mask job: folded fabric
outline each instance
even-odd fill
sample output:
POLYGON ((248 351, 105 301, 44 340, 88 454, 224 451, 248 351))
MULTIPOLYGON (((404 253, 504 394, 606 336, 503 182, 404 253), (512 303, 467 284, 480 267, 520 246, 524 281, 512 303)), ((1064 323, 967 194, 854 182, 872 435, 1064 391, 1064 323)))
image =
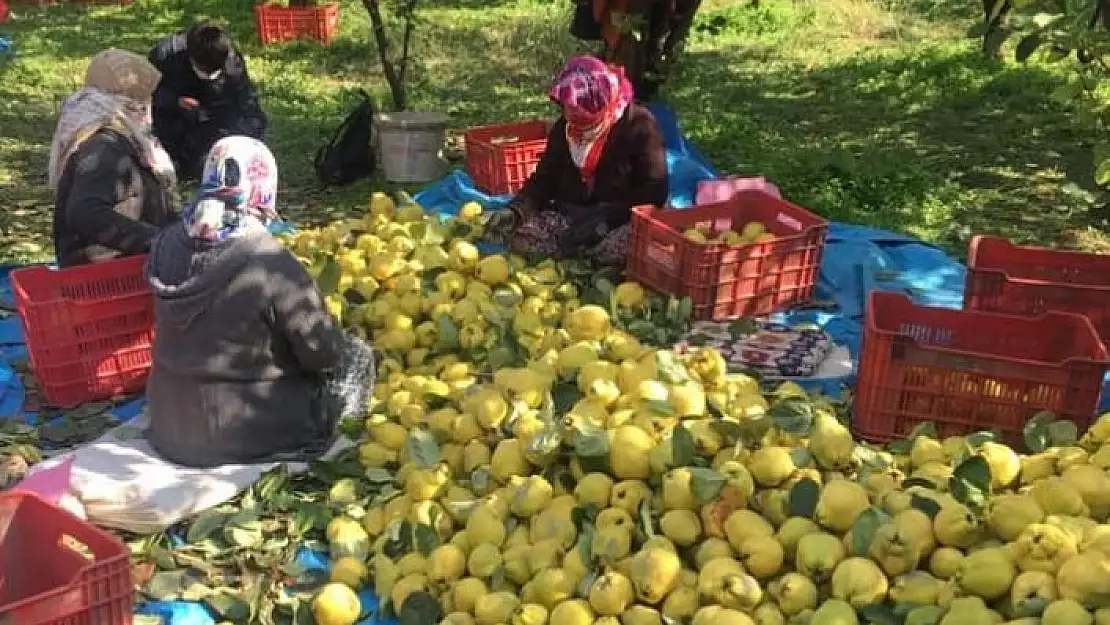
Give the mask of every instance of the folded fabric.
POLYGON ((730 200, 735 193, 742 191, 759 191, 780 199, 781 195, 779 188, 764 177, 744 177, 732 176, 724 179, 704 180, 697 183, 695 200, 697 205, 710 204, 730 200))
POLYGON ((764 320, 749 323, 696 322, 675 348, 680 352, 709 345, 718 349, 731 370, 753 370, 766 377, 804 377, 812 375, 824 361, 835 346, 830 336, 822 330, 815 327, 795 327, 764 320))

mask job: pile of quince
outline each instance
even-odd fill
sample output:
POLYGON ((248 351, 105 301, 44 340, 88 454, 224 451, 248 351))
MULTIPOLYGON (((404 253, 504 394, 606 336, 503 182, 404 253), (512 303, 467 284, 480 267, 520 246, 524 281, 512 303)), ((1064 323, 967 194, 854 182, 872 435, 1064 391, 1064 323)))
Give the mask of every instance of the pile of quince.
POLYGON ((666 348, 647 345, 615 326, 614 317, 645 306, 644 290, 630 282, 612 288, 612 307, 584 304, 557 262, 529 265, 517 257, 481 256, 472 241, 481 231, 481 209, 470 204, 451 222, 432 221, 419 210, 376 195, 367 217, 292 236, 288 243, 317 275, 333 309, 348 327, 369 337, 384 354, 359 450, 366 479, 337 481, 332 492, 368 494, 364 505, 352 506, 327 526, 333 576, 312 605, 319 625, 352 625, 364 610, 354 591, 371 588, 402 622, 459 625, 764 625, 939 624, 1108 625, 1110 612, 1110 416, 1099 420, 1080 440, 1068 424, 1040 415, 1025 434, 1037 453, 1021 455, 989 433, 942 437, 925 423, 905 440, 883 447, 852 440, 840 406, 788 382, 765 394, 756 378, 729 372, 721 355, 708 347, 680 356, 666 348))
POLYGON ((715 232, 711 223, 701 223, 685 230, 683 234, 687 240, 701 244, 717 243, 729 245, 741 245, 753 243, 764 243, 772 241, 776 238, 762 222, 753 221, 743 224, 739 230, 726 229, 715 232))

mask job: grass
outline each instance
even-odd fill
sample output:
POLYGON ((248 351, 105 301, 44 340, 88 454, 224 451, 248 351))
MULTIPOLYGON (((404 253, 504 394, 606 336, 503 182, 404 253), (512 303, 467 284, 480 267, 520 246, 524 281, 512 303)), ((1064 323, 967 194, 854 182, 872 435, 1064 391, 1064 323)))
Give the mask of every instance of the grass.
MULTIPOLYGON (((831 218, 912 233, 961 254, 971 233, 998 233, 1023 242, 1097 250, 1109 249, 1105 217, 1094 205, 1090 150, 1093 131, 1075 105, 1053 101, 1051 93, 1068 80, 1061 70, 985 60, 964 34, 976 17, 977 0, 764 0, 754 7, 748 0, 708 0, 698 23, 717 26, 696 31, 664 97, 675 107, 688 136, 722 172, 769 175, 791 198, 831 218)), ((302 42, 261 48, 254 33, 252 0, 139 0, 129 7, 16 7, 17 19, 0 27, 15 43, 15 56, 0 63, 0 244, 0 261, 15 262, 49 256, 51 201, 45 182, 46 155, 59 103, 77 85, 88 57, 113 44, 145 53, 158 37, 208 15, 228 23, 246 55, 273 122, 268 139, 282 168, 281 210, 293 218, 316 221, 361 209, 374 181, 327 193, 315 188, 310 159, 353 103, 353 90, 364 87, 387 100, 361 3, 343 0, 342 34, 330 48, 302 42)), ((553 114, 544 94, 552 76, 568 56, 585 48, 568 35, 569 0, 426 0, 409 77, 413 108, 448 111, 455 132, 468 126, 553 114)))

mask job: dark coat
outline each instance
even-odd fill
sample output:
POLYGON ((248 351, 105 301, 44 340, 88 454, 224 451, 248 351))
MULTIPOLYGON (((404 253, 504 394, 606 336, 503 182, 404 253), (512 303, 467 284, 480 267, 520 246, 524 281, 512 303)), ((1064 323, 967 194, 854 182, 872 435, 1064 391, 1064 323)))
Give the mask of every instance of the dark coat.
POLYGON ((612 129, 595 171, 593 188, 588 187, 571 158, 566 136, 566 121, 562 117, 554 124, 549 134, 547 147, 536 169, 515 200, 517 204, 532 210, 563 210, 568 205, 587 206, 594 205, 603 206, 610 229, 629 223, 631 207, 644 204, 665 205, 668 195, 668 175, 664 139, 650 110, 638 104, 632 104, 612 129))
POLYGON ((261 107, 257 90, 249 76, 244 59, 236 49, 232 50, 219 77, 213 81, 202 81, 194 71, 188 58, 185 34, 175 34, 160 40, 150 54, 150 61, 163 75, 154 95, 153 110, 155 132, 169 154, 190 173, 199 174, 199 167, 213 142, 230 135, 243 135, 262 140, 268 123, 267 117, 261 107), (192 111, 183 111, 178 102, 180 97, 191 97, 198 101, 199 107, 192 111))
POLYGON ((58 185, 53 221, 53 236, 59 267, 67 267, 143 253, 149 250, 151 241, 160 229, 175 220, 174 195, 141 160, 133 144, 117 132, 103 128, 81 144, 65 164, 58 185))
POLYGON ((192 239, 181 224, 163 231, 153 244, 146 273, 155 292, 156 333, 152 369, 147 386, 148 411, 151 421, 149 441, 165 459, 187 466, 206 467, 235 463, 312 459, 322 454, 332 440, 338 416, 324 393, 324 372, 337 364, 343 339, 310 276, 292 254, 266 233, 214 243, 192 239))

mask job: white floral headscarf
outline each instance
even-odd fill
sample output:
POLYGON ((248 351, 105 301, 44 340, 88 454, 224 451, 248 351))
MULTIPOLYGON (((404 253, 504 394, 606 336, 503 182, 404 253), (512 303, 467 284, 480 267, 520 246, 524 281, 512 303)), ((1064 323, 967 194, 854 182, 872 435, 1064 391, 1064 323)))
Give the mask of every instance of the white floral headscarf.
POLYGON ((200 188, 193 203, 185 208, 183 219, 191 237, 204 240, 218 241, 267 230, 268 226, 277 219, 276 200, 278 173, 276 162, 268 147, 259 140, 245 136, 231 136, 220 140, 212 147, 206 159, 200 188))

